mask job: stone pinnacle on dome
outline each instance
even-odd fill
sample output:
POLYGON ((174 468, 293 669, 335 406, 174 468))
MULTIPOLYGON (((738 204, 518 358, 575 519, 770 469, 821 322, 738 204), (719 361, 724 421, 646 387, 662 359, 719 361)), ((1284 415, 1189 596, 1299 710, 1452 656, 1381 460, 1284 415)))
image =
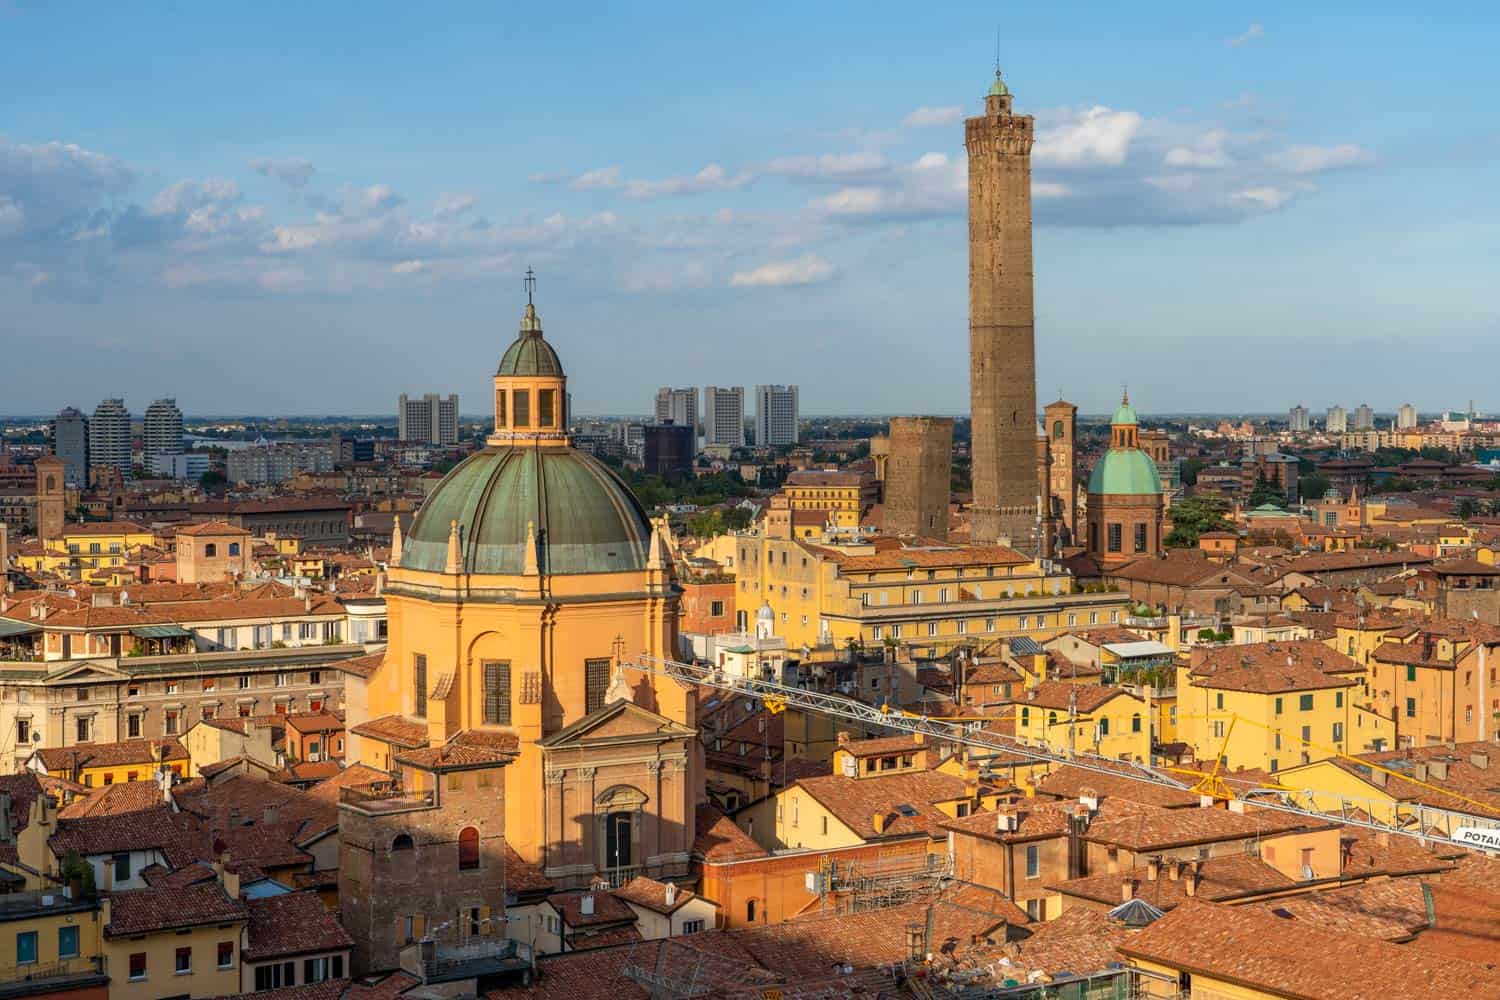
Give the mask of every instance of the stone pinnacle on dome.
POLYGON ((450 520, 450 532, 448 540, 445 573, 452 575, 463 573, 463 563, 460 540, 460 534, 458 520, 450 520))
POLYGON ((536 281, 534 272, 529 266, 524 280, 527 296, 527 303, 520 326, 520 332, 524 335, 529 334, 542 335, 542 329, 539 318, 534 305, 534 292, 536 281))
POLYGON ((393 518, 393 529, 391 543, 391 550, 389 558, 389 564, 396 567, 401 563, 403 543, 399 515, 393 518))

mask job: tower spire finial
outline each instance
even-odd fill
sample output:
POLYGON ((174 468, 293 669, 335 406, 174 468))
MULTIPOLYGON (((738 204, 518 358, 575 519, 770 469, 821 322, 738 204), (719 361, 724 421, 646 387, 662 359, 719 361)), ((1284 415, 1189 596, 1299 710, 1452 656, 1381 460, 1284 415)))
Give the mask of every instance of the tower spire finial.
POLYGON ((529 265, 524 282, 526 289, 528 301, 528 305, 533 305, 533 294, 536 280, 533 269, 529 265))

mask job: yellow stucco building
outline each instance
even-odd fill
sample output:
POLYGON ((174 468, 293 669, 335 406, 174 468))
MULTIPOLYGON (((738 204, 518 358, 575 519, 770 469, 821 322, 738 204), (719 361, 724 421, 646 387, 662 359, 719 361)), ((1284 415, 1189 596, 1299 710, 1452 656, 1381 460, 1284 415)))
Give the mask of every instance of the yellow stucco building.
POLYGON ((99 570, 123 566, 133 549, 157 544, 157 537, 151 530, 141 525, 124 521, 65 523, 59 535, 15 555, 16 565, 30 573, 52 573, 74 577, 99 570))
POLYGON ((366 681, 363 704, 349 703, 349 759, 380 767, 414 744, 441 746, 460 734, 504 746, 518 744, 518 757, 505 771, 504 837, 517 852, 562 885, 685 873, 693 838, 694 810, 703 782, 694 686, 629 668, 638 658, 676 656, 679 595, 661 526, 652 525, 624 482, 594 458, 571 448, 567 430, 567 382, 560 359, 544 337, 535 308, 528 302, 517 340, 506 350, 494 380, 494 429, 485 447, 454 468, 426 499, 405 539, 396 525, 386 589, 390 641, 381 665, 366 681))
POLYGON ((1040 563, 1005 547, 912 544, 893 538, 800 538, 767 529, 734 536, 727 558, 735 567, 738 608, 751 610, 767 604, 774 614, 775 634, 794 648, 801 646, 844 648, 853 640, 870 649, 892 644, 933 649, 940 653, 961 645, 981 647, 1009 636, 1028 636, 1041 642, 1071 628, 1120 623, 1129 601, 1119 592, 1079 593, 1071 577, 1046 571, 1040 563))

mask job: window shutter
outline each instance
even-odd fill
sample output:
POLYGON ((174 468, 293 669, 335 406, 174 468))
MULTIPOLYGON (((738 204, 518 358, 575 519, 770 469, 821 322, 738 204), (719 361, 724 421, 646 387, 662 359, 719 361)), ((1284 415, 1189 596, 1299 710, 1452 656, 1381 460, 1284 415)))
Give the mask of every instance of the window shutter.
POLYGON ((414 937, 419 940, 425 936, 426 925, 424 914, 415 914, 413 921, 414 937))
POLYGON ((491 934, 491 929, 489 921, 490 915, 490 907, 486 905, 480 907, 480 932, 483 936, 491 934))

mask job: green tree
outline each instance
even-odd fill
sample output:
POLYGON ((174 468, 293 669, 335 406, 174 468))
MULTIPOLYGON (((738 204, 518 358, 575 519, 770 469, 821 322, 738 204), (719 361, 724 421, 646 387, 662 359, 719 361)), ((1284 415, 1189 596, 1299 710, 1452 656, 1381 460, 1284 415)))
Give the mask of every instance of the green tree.
POLYGON ((215 469, 209 469, 202 474, 199 479, 200 486, 205 490, 211 490, 224 485, 227 481, 225 474, 215 469))
POLYGON ((1229 504, 1224 498, 1209 496, 1199 496, 1186 499, 1173 505, 1169 511, 1173 524, 1173 529, 1164 541, 1169 547, 1186 548, 1196 547, 1201 534, 1210 531, 1232 531, 1233 527, 1227 519, 1229 504))
POLYGON ((1478 506, 1474 500, 1470 498, 1465 498, 1459 502, 1457 513, 1460 519, 1466 521, 1474 517, 1478 514, 1478 506))
POLYGON ((1299 493, 1304 500, 1311 502, 1321 500, 1328 490, 1330 485, 1329 479, 1321 474, 1313 473, 1299 478, 1299 493))
POLYGON ((1268 505, 1284 508, 1286 503, 1285 494, 1277 484, 1268 479, 1265 475, 1261 474, 1257 478, 1256 483, 1247 501, 1247 506, 1251 508, 1268 505))

